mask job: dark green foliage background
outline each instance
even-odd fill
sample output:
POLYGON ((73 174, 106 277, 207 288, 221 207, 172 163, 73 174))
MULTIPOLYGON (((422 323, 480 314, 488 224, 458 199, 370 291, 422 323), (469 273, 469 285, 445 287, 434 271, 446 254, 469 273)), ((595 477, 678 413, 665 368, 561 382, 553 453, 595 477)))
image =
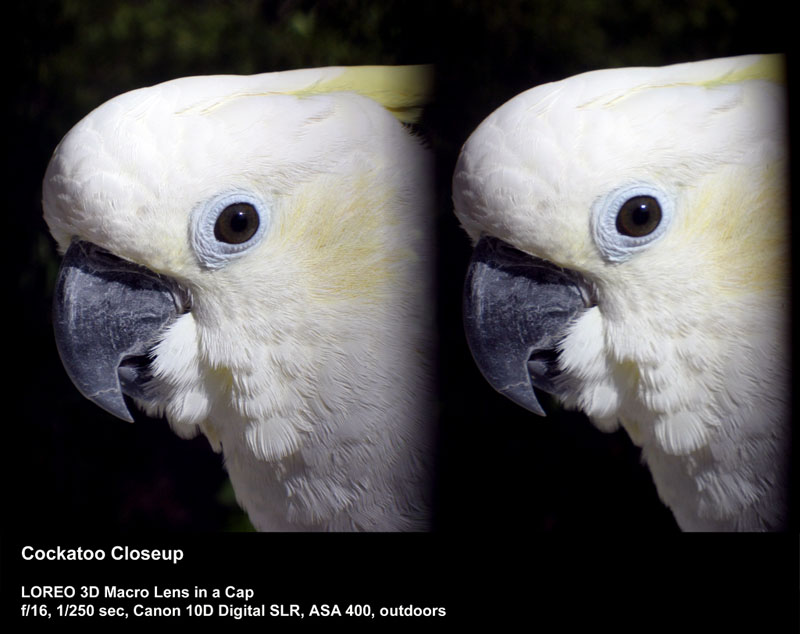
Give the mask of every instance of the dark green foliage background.
POLYGON ((408 1, 204 0, 191 2, 40 0, 6 5, 5 40, 10 46, 10 91, 6 97, 6 228, 13 301, 5 306, 14 327, 7 328, 6 369, 13 379, 5 399, 13 405, 6 418, 5 524, 20 532, 69 530, 98 532, 247 530, 249 523, 234 503, 219 457, 211 452, 204 438, 184 442, 173 435, 163 421, 140 420, 130 426, 111 418, 77 394, 62 369, 52 339, 48 310, 59 259, 40 214, 41 179, 51 152, 70 127, 93 108, 121 92, 182 76, 197 74, 245 74, 323 65, 436 63, 437 96, 421 124, 437 157, 438 192, 441 360, 441 447, 436 528, 451 534, 554 531, 631 532, 676 530, 670 514, 661 506, 636 451, 623 434, 603 435, 577 414, 556 412, 546 419, 535 418, 494 393, 475 370, 461 331, 460 293, 471 248, 452 215, 449 180, 460 145, 483 118, 514 94, 538 84, 596 68, 631 65, 657 65, 726 55, 786 51, 784 4, 728 0, 603 2, 599 0, 490 0, 408 1))

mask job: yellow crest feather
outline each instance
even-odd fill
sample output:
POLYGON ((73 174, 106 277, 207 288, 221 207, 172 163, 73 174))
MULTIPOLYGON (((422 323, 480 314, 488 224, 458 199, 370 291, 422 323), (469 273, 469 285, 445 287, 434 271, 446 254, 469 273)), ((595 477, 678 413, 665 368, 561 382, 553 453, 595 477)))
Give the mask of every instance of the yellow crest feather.
POLYGON ((751 80, 763 80, 781 84, 785 83, 785 60, 783 56, 778 54, 760 55, 755 63, 714 78, 702 84, 707 87, 726 85, 751 80))
POLYGON ((403 66, 364 66, 344 67, 340 73, 315 83, 310 87, 292 93, 298 95, 306 95, 334 92, 354 92, 372 99, 382 105, 403 123, 414 123, 419 119, 423 106, 430 102, 433 94, 433 65, 405 65, 403 66))

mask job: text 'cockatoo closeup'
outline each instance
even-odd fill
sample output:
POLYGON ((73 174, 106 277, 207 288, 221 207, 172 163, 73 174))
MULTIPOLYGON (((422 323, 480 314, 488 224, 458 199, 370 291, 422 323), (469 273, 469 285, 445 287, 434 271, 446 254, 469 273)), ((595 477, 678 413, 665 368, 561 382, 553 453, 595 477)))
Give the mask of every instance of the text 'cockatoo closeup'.
POLYGON ((555 394, 568 407, 583 410, 600 429, 611 431, 621 424, 641 450, 660 495, 684 530, 778 530, 787 527, 790 450, 789 231, 785 89, 781 56, 746 56, 661 67, 599 70, 534 88, 508 101, 481 123, 463 146, 453 179, 455 213, 476 245, 464 292, 465 328, 474 358, 486 378, 497 390, 531 411, 544 415, 532 387, 555 394))
POLYGON ((73 128, 57 147, 44 179, 43 204, 46 221, 64 256, 57 283, 54 310, 56 340, 64 366, 80 392, 118 418, 132 420, 124 394, 151 415, 164 415, 179 435, 205 434, 214 448, 222 452, 237 498, 259 530, 421 530, 429 527, 434 407, 433 214, 432 163, 420 140, 404 124, 416 120, 433 87, 428 66, 307 69, 258 75, 189 77, 126 93, 97 108, 73 128))

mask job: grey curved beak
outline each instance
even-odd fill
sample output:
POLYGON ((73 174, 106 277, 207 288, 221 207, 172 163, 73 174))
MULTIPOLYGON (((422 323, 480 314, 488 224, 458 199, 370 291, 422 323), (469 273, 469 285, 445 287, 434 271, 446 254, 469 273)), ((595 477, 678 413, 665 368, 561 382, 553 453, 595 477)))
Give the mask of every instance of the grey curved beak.
POLYGON ((70 378, 81 394, 118 418, 133 422, 133 418, 124 400, 124 394, 135 397, 145 397, 147 379, 146 358, 161 331, 182 312, 180 295, 171 281, 144 268, 118 258, 90 243, 76 240, 70 245, 63 258, 56 282, 53 310, 55 338, 61 360, 70 378))
POLYGON ((484 236, 478 241, 466 276, 463 307, 465 332, 474 360, 487 381, 498 391, 519 405, 542 417, 546 414, 535 396, 534 386, 552 394, 557 392, 555 381, 558 376, 556 347, 567 325, 589 305, 576 274, 522 252, 496 238, 484 236))

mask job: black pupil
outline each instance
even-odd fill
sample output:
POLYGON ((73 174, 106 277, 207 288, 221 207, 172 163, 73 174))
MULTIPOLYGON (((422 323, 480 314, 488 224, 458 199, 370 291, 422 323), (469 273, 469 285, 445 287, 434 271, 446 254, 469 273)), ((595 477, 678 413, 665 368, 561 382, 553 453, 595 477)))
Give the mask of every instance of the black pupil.
POLYGON ((641 237, 652 233, 660 222, 662 214, 660 205, 656 199, 650 196, 637 196, 630 199, 623 204, 618 214, 616 223, 617 229, 621 234, 636 237, 641 237))
POLYGON ((236 203, 226 207, 217 219, 214 230, 216 239, 229 244, 239 244, 247 241, 255 234, 259 225, 259 218, 256 209, 250 203, 236 203))

